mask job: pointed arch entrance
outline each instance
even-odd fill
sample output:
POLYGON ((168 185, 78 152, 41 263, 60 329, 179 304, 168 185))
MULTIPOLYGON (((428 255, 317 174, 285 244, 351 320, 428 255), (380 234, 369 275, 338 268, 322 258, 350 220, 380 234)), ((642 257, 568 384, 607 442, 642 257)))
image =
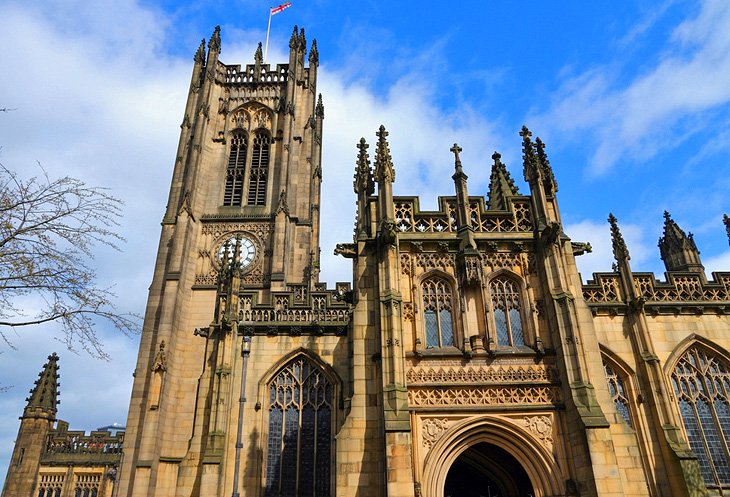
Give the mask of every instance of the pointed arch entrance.
POLYGON ((507 497, 544 497, 565 494, 564 478, 550 451, 523 428, 507 419, 490 416, 481 416, 463 420, 453 426, 442 435, 426 456, 424 463, 422 483, 423 495, 434 497, 478 496, 507 497))

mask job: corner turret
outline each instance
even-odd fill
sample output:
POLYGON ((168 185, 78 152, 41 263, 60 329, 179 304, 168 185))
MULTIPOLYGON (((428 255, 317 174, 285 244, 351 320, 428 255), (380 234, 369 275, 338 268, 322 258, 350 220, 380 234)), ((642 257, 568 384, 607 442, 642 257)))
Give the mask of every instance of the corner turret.
POLYGON ((658 245, 667 271, 685 271, 699 273, 704 273, 704 267, 701 262, 700 257, 700 253, 695 244, 692 233, 686 234, 671 217, 668 211, 664 211, 664 219, 665 219, 663 236, 659 240, 658 245))

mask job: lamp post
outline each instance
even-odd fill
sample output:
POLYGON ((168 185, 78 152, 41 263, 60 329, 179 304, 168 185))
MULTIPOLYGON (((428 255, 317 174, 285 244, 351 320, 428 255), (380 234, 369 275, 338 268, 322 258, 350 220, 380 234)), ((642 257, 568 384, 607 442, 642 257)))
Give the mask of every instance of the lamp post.
POLYGON ((241 351, 243 359, 242 364, 241 385, 239 403, 239 411, 237 431, 237 436, 235 448, 235 461, 232 497, 239 497, 239 491, 238 493, 241 451, 242 447, 244 407, 246 399, 245 394, 247 367, 248 359, 251 351, 252 337, 243 335, 243 338, 241 351))

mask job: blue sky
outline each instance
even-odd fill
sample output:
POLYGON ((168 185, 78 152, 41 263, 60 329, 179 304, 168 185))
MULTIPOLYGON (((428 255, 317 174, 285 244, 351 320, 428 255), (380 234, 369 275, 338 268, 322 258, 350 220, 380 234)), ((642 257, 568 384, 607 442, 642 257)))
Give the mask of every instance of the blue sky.
MULTIPOLYGON (((358 2, 293 0, 293 6, 273 18, 268 62, 286 62, 292 25, 305 26, 308 41, 316 37, 320 53, 320 88, 325 102, 324 173, 322 218, 327 227, 322 239, 323 280, 349 280, 348 262, 330 257, 334 244, 351 238, 354 197, 351 188, 357 142, 362 135, 373 144, 378 124, 387 126, 396 170, 395 194, 420 195, 425 206, 435 206, 436 195, 453 193, 451 144, 458 141, 471 195, 485 194, 492 151, 498 150, 524 193, 518 131, 524 122, 544 141, 559 184, 558 195, 566 231, 574 240, 591 241, 595 253, 578 258, 582 274, 611 269, 607 214, 617 215, 630 248, 634 270, 664 272, 656 244, 662 230, 662 211, 667 208, 683 229, 693 232, 707 270, 730 269, 730 252, 720 217, 729 210, 730 163, 730 3, 723 0, 590 2, 358 2)), ((0 28, 5 46, 0 53, 0 106, 17 110, 0 114, 0 162, 26 176, 38 174, 36 160, 52 175, 71 175, 108 188, 127 202, 121 232, 128 240, 122 254, 100 249, 94 262, 102 282, 116 283, 120 309, 143 313, 194 54, 201 38, 209 37, 215 24, 222 25, 222 62, 250 64, 257 41, 264 40, 269 3, 251 1, 141 2, 134 0, 40 0, 33 2, 1 0, 0 28)), ((53 325, 8 333, 15 348, 0 344, 0 384, 13 387, 0 395, 0 481, 4 476, 27 390, 50 351, 61 354, 62 380, 60 415, 79 430, 125 421, 138 341, 99 328, 111 360, 107 362, 66 350, 53 325)))

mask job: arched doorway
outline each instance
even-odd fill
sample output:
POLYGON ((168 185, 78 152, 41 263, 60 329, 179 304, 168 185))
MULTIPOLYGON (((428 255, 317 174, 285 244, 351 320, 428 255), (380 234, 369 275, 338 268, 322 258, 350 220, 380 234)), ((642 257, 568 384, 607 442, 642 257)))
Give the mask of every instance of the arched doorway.
POLYGON ((447 474, 444 487, 444 497, 528 497, 534 495, 533 489, 529 477, 524 469, 515 458, 503 449, 495 445, 487 443, 478 443, 465 451, 453 462, 447 474))

